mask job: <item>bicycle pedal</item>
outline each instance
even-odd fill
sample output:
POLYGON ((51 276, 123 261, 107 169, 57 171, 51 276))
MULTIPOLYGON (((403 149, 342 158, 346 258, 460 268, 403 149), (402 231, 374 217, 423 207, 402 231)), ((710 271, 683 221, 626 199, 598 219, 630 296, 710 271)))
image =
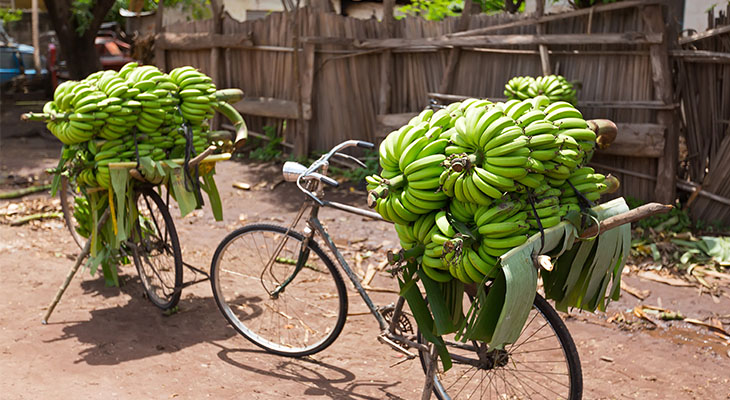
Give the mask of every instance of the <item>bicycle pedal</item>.
POLYGON ((388 345, 395 350, 405 355, 410 359, 414 358, 417 356, 395 342, 391 340, 382 334, 378 336, 378 341, 381 341, 380 342, 388 345))

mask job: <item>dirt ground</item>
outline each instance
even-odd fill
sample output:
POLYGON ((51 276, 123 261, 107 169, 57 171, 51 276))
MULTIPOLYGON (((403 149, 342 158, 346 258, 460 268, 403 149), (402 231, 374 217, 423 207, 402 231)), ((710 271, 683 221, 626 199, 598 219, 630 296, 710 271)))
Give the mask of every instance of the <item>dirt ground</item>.
MULTIPOLYGON (((377 325, 354 290, 349 287, 350 313, 343 333, 329 349, 306 359, 291 359, 267 354, 236 333, 217 310, 208 282, 185 289, 178 313, 166 317, 143 297, 141 285, 133 266, 121 267, 122 287, 105 287, 102 277, 78 273, 46 326, 39 321, 79 251, 60 220, 54 219, 18 226, 0 225, 0 301, 0 334, 2 398, 10 399, 75 398, 146 398, 155 399, 244 398, 419 399, 424 376, 417 361, 403 361, 402 356, 376 341, 377 325)), ((730 343, 709 329, 677 321, 649 323, 632 316, 633 307, 643 304, 681 311, 685 316, 704 321, 714 317, 730 330, 730 289, 713 296, 695 286, 675 287, 625 273, 625 283, 650 295, 642 301, 624 292, 619 302, 612 303, 605 314, 578 313, 562 314, 577 345, 583 367, 585 399, 730 399, 730 343)), ((225 221, 215 222, 209 209, 199 210, 184 218, 175 217, 185 261, 207 270, 215 247, 227 233, 244 224, 260 221, 285 224, 297 209, 300 196, 292 184, 277 184, 280 165, 239 162, 220 162, 216 178, 224 205, 225 221), (250 183, 253 190, 243 191, 232 188, 234 182, 250 183)), ((60 145, 37 124, 18 125, 13 122, 18 114, 3 112, 0 142, 0 192, 20 186, 31 180, 49 181, 43 170, 55 166, 60 145)), ((321 216, 350 262, 362 255, 361 269, 380 262, 396 242, 395 233, 387 223, 371 221, 326 209, 321 216)), ((0 211, 40 201, 51 204, 46 193, 9 201, 0 200, 0 211)), ((364 207, 364 195, 341 190, 330 193, 332 197, 364 207)), ((398 284, 385 273, 377 274, 372 287, 395 290, 398 284)), ((372 292, 377 304, 388 304, 396 299, 395 293, 372 292)), ((185 279, 195 278, 186 270, 185 279)))

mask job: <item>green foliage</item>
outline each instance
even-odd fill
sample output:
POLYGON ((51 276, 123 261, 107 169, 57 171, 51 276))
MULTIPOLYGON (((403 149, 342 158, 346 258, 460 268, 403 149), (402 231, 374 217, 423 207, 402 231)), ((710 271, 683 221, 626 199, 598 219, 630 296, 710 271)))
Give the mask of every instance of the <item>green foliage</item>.
POLYGON ((192 18, 188 17, 188 20, 192 19, 197 20, 205 19, 212 17, 212 13, 209 0, 169 0, 164 3, 166 7, 174 7, 178 5, 182 5, 182 10, 185 12, 189 12, 192 18))
MULTIPOLYGON (((687 212, 681 209, 678 205, 669 212, 670 213, 657 215, 643 219, 635 223, 635 226, 647 231, 650 228, 661 231, 681 232, 693 228, 691 220, 687 212)), ((626 199, 629 206, 632 209, 644 204, 644 202, 630 196, 626 196, 626 199)))
POLYGON ((95 0, 77 0, 72 2, 72 18, 75 23, 75 29, 78 36, 83 36, 93 22, 93 15, 91 11, 94 6, 95 0))
MULTIPOLYGON (((700 220, 693 223, 687 211, 682 209, 681 204, 677 204, 669 213, 657 215, 636 222, 634 226, 641 229, 642 231, 646 231, 650 228, 656 232, 672 232, 697 231, 709 233, 720 233, 730 231, 730 227, 717 220, 711 222, 700 220)), ((627 202, 632 209, 645 203, 628 195, 626 198, 627 202)))
POLYGON ((586 8, 594 6, 594 5, 603 4, 613 3, 621 1, 622 0, 571 0, 569 1, 573 7, 577 9, 582 8, 586 8))
MULTIPOLYGON (((412 0, 410 5, 402 6, 397 9, 405 15, 395 17, 400 19, 406 16, 420 16, 427 20, 439 21, 447 17, 460 15, 464 8, 465 0, 412 0)), ((480 5, 481 12, 488 13, 496 13, 505 11, 512 12, 524 12, 525 4, 523 0, 472 0, 480 5)))
POLYGON ((22 18, 22 10, 16 9, 4 8, 0 7, 0 20, 6 25, 11 22, 18 21, 22 18))
MULTIPOLYGON (((412 0, 411 4, 397 8, 399 11, 408 16, 420 16, 427 20, 436 21, 440 21, 446 17, 459 15, 463 10, 464 4, 464 0, 458 0, 454 1, 448 0, 412 0)), ((403 18, 403 15, 396 18, 403 18)))
POLYGON ((525 11, 525 2, 522 0, 476 0, 476 2, 480 4, 481 11, 485 13, 495 13, 507 11, 508 12, 517 12, 521 13, 525 11))
POLYGON ((334 175, 340 176, 351 182, 356 183, 363 181, 366 176, 377 174, 379 169, 378 154, 376 150, 365 150, 364 156, 359 158, 359 159, 365 163, 366 168, 357 167, 355 168, 341 168, 330 166, 329 171, 334 175))
POLYGON ((254 160, 263 161, 271 161, 282 157, 281 144, 284 138, 277 136, 275 127, 269 126, 264 126, 263 130, 268 140, 253 138, 252 142, 256 148, 249 153, 249 157, 254 160))
MULTIPOLYGON (((170 8, 180 6, 183 12, 188 13, 187 20, 199 20, 213 17, 209 0, 165 0, 164 5, 170 8)), ((124 24, 124 18, 120 16, 119 9, 130 9, 130 0, 116 0, 114 4, 106 16, 105 21, 115 21, 121 24, 124 24)), ((141 11, 157 11, 159 0, 145 0, 141 11)), ((88 16, 82 16, 76 19, 78 21, 84 21, 85 26, 77 25, 77 32, 80 36, 88 29, 89 23, 84 19, 90 17, 90 11, 88 16)), ((76 3, 89 3, 93 4, 95 0, 80 0, 74 2, 74 14, 76 17, 76 3)), ((80 7, 79 13, 85 14, 85 10, 80 7)))

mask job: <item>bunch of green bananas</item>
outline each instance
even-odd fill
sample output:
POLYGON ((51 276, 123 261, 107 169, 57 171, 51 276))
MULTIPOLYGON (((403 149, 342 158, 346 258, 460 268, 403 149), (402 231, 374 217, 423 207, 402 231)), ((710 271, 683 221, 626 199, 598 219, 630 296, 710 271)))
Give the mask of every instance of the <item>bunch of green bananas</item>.
MULTIPOLYGON (((194 68, 189 66, 174 69, 170 72, 170 76, 179 88, 178 94, 180 101, 179 108, 180 116, 185 120, 190 122, 193 132, 193 146, 198 153, 203 151, 207 145, 207 141, 206 130, 207 126, 203 122, 213 117, 214 111, 214 106, 217 101, 216 94, 216 87, 211 78, 194 68)), ((185 144, 184 137, 178 136, 175 143, 176 148, 173 152, 183 152, 185 144)))
POLYGON ((84 152, 83 165, 74 165, 79 185, 110 187, 108 164, 117 162, 134 161, 139 157, 149 157, 153 160, 184 157, 189 141, 196 154, 202 153, 208 145, 210 128, 208 122, 216 110, 230 111, 227 101, 240 99, 241 91, 232 89, 217 91, 210 77, 189 66, 177 68, 166 74, 152 66, 141 66, 133 62, 124 65, 119 71, 98 71, 79 81, 67 81, 58 86, 53 99, 44 106, 48 129, 66 145, 78 152, 84 152))
POLYGON ((445 206, 448 199, 444 193, 436 191, 440 185, 439 178, 444 168, 441 164, 445 159, 444 151, 449 141, 440 137, 451 118, 444 109, 434 114, 432 110, 426 110, 413 119, 405 126, 389 135, 380 145, 380 164, 383 169, 381 175, 368 177, 368 189, 375 193, 376 200, 374 206, 378 212, 390 221, 402 224, 415 221, 422 215, 445 206))
POLYGON ((86 238, 90 237, 93 226, 93 219, 89 205, 88 200, 82 196, 74 197, 74 208, 73 215, 76 221, 75 229, 80 236, 86 238))
POLYGON ((585 166, 595 150, 596 135, 575 107, 565 101, 553 101, 547 96, 539 95, 525 100, 514 99, 503 103, 492 103, 487 100, 470 99, 450 105, 436 112, 425 110, 405 126, 389 134, 380 145, 381 174, 368 177, 369 202, 385 219, 396 223, 396 229, 403 249, 420 248, 419 264, 424 273, 434 281, 444 283, 456 279, 467 284, 494 276, 499 257, 511 249, 525 243, 529 236, 556 225, 571 211, 580 211, 583 197, 594 202, 610 187, 604 176, 585 166))
POLYGON ((565 101, 573 104, 577 104, 576 91, 573 84, 569 82, 561 75, 549 75, 535 78, 528 76, 515 77, 509 80, 505 87, 504 95, 511 99, 523 100, 536 97, 540 95, 545 95, 552 101, 565 101))

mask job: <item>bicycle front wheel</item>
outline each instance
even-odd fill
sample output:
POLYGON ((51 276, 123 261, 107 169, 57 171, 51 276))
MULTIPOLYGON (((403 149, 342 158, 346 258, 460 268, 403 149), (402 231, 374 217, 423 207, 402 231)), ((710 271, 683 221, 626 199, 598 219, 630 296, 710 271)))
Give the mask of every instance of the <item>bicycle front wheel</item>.
POLYGON ((176 306, 181 296, 183 272, 182 256, 178 238, 174 224, 166 204, 153 188, 138 188, 137 207, 139 215, 133 229, 133 243, 132 256, 148 299, 156 306, 164 310, 170 309, 176 306))
POLYGON ((284 356, 301 356, 313 354, 326 348, 337 338, 345 323, 347 311, 347 297, 345 285, 333 262, 312 239, 307 247, 303 246, 303 235, 280 226, 255 224, 240 228, 227 236, 219 245, 213 257, 210 274, 212 288, 217 305, 231 325, 248 340, 267 351, 284 356), (295 268, 302 254, 301 268, 295 268))
MULTIPOLYGON (((445 337, 453 364, 452 369, 444 373, 440 364, 434 380, 434 392, 440 400, 453 399, 559 399, 578 400, 582 398, 582 372, 577 349, 565 325, 557 313, 542 296, 536 294, 532 309, 520 336, 514 344, 508 345, 502 350, 489 349, 485 343, 475 341, 464 343, 453 341, 453 335, 445 337)), ((427 371, 429 362, 428 354, 422 351, 419 354, 424 371, 427 371)), ((418 338, 419 342, 426 343, 419 332, 418 338)))

